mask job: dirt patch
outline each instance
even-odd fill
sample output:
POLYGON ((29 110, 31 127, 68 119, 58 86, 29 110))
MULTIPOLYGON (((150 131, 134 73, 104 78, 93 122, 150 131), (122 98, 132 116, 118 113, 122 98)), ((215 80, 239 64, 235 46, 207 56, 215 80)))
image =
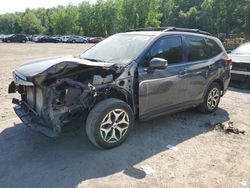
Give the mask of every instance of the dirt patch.
POLYGON ((249 114, 250 104, 250 91, 230 88, 221 101, 220 107, 215 114, 204 115, 192 110, 166 116, 142 123, 138 122, 127 141, 119 147, 105 151, 97 149, 88 141, 84 133, 76 132, 65 134, 55 139, 50 139, 30 130, 23 125, 13 112, 11 100, 14 95, 7 94, 7 88, 12 78, 12 70, 27 60, 47 56, 67 55, 71 54, 77 56, 91 45, 77 44, 38 44, 34 43, 20 44, 10 44, 0 43, 0 60, 1 65, 0 74, 0 98, 1 102, 0 109, 0 187, 38 187, 68 188, 73 187, 143 187, 240 187, 242 181, 250 182, 250 118, 249 114), (216 131, 215 127, 207 124, 211 122, 219 122, 223 124, 229 121, 234 122, 234 126, 240 130, 244 130, 246 134, 226 134, 221 131, 216 131), (155 171, 150 174, 146 174, 141 167, 146 165, 150 166, 155 171), (165 148, 168 144, 177 147, 177 151, 165 148))

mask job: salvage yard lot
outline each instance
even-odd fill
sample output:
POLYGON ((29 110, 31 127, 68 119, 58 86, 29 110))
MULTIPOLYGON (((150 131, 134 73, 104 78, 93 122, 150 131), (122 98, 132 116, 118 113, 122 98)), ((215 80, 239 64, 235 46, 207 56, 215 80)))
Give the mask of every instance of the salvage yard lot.
POLYGON ((241 187, 240 182, 247 181, 249 187, 250 179, 250 91, 230 88, 221 101, 220 108, 213 114, 207 115, 201 114, 192 109, 172 115, 165 116, 146 122, 137 122, 128 140, 119 147, 109 150, 100 150, 90 144, 84 132, 76 132, 68 133, 54 139, 48 138, 25 127, 13 112, 11 98, 18 95, 7 95, 7 88, 12 78, 12 70, 25 61, 46 56, 77 55, 89 48, 91 44, 39 44, 35 43, 19 44, 10 44, 0 43, 0 98, 1 102, 0 111, 0 188, 16 187, 20 188, 27 187, 51 187, 55 188, 84 187, 104 188, 111 187, 228 187, 241 187), (215 130, 214 123, 224 123, 231 120, 235 127, 245 131, 245 134, 226 134, 222 131, 215 130), (155 172, 149 175, 142 171, 141 165, 149 165, 155 172), (175 151, 166 148, 168 144, 176 146, 179 150, 175 151))

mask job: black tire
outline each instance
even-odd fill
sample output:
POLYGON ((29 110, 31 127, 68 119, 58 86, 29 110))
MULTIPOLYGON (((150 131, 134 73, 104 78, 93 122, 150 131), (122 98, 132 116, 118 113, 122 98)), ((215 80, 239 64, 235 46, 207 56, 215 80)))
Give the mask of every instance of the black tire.
POLYGON ((219 84, 217 82, 213 82, 209 87, 205 96, 204 99, 203 103, 199 105, 197 109, 201 112, 204 113, 211 113, 215 111, 216 110, 217 110, 220 100, 221 96, 221 88, 219 84), (209 106, 209 95, 212 91, 216 91, 217 89, 219 92, 218 99, 216 103, 215 102, 212 108, 210 104, 209 106))
MULTIPOLYGON (((99 148, 105 149, 109 149, 117 146, 124 142, 128 136, 131 129, 134 123, 134 117, 133 112, 131 108, 128 104, 121 100, 113 98, 109 98, 111 99, 106 99, 97 104, 90 112, 87 118, 86 123, 86 133, 89 139, 93 144, 99 148), (128 125, 126 125, 126 130, 124 131, 124 135, 120 136, 120 139, 112 143, 111 144, 112 138, 109 142, 103 138, 105 133, 105 131, 101 133, 101 129, 102 123, 108 115, 114 113, 112 112, 117 110, 121 110, 124 111, 124 116, 128 117, 128 125)), ((119 133, 118 129, 117 128, 113 128, 114 122, 114 120, 116 124, 117 121, 113 117, 110 116, 110 120, 113 118, 112 123, 107 125, 109 127, 106 129, 105 127, 105 130, 109 129, 109 133, 106 133, 106 138, 111 138, 113 131, 115 134, 117 139, 117 133, 119 133)))

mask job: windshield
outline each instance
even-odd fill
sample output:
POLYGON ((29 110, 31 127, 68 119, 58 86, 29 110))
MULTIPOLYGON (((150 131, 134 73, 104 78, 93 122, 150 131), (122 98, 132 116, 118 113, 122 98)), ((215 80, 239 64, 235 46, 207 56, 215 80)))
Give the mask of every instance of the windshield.
POLYGON ((240 46, 231 52, 234 54, 246 54, 250 55, 250 43, 246 43, 240 46))
POLYGON ((79 57, 81 58, 96 61, 105 62, 109 62, 117 64, 123 65, 127 64, 132 61, 135 57, 143 48, 150 40, 153 36, 154 35, 149 35, 117 34, 119 35, 114 35, 104 40, 88 50, 79 57))

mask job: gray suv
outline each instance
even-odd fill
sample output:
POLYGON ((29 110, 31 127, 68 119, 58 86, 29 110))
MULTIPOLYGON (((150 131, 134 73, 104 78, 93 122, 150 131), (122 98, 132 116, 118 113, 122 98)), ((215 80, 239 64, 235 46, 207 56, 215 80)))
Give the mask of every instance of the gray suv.
POLYGON ((13 73, 14 80, 9 86, 9 93, 20 92, 20 99, 13 98, 15 112, 26 125, 43 133, 48 136, 53 137, 58 135, 68 127, 77 126, 76 119, 80 120, 86 129, 86 133, 90 141, 99 148, 112 148, 122 143, 127 137, 134 123, 134 119, 147 120, 165 114, 171 113, 193 107, 197 107, 202 113, 210 113, 216 110, 220 101, 228 86, 230 79, 230 70, 233 63, 228 57, 220 41, 206 32, 194 29, 168 27, 166 28, 147 28, 137 29, 114 35, 97 44, 76 58, 72 56, 60 57, 50 57, 31 61, 17 68, 13 73))

